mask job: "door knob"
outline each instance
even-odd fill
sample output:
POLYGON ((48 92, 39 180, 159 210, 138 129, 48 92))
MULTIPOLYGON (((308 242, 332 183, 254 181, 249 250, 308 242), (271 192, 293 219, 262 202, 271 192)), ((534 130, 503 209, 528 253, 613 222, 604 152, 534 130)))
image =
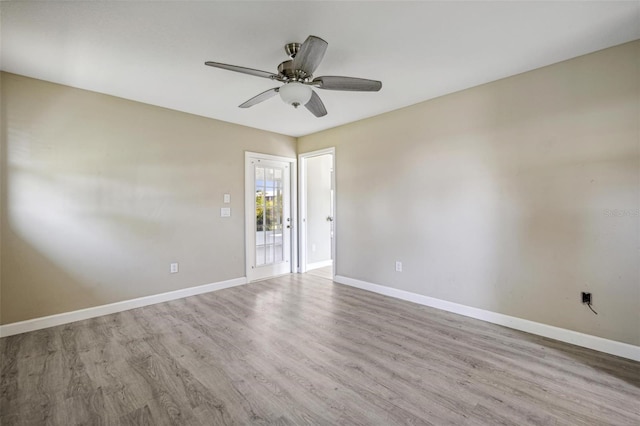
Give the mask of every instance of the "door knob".
POLYGON ((331 222, 333 221, 333 217, 332 216, 328 216, 326 219, 326 221, 331 222))

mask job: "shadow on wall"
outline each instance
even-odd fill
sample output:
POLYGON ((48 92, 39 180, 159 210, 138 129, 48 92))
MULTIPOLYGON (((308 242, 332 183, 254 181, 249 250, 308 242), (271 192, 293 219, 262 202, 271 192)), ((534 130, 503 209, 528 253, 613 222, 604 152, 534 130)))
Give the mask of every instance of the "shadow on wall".
POLYGON ((9 310, 9 306, 3 307, 3 312, 11 316, 2 319, 3 324, 18 321, 12 318, 32 318, 43 316, 41 312, 47 312, 54 306, 61 311, 69 311, 77 309, 79 305, 89 306, 103 304, 99 292, 87 285, 86 281, 78 280, 73 274, 39 251, 32 245, 10 230, 5 229, 3 233, 3 245, 11 247, 11 251, 3 251, 3 265, 13 271, 20 271, 20 286, 10 285, 11 275, 6 276, 3 280, 2 301, 23 300, 28 300, 20 304, 20 312, 9 310))
MULTIPOLYGON (((2 319, 3 324, 240 277, 243 269, 243 241, 236 241, 243 228, 242 214, 223 220, 219 218, 222 191, 242 194, 242 148, 216 141, 217 132, 226 135, 238 131, 224 123, 17 76, 3 74, 2 143, 2 319), (169 274, 169 263, 180 260, 180 274, 169 274)), ((242 211, 242 196, 231 200, 234 211, 242 211)))
MULTIPOLYGON (((107 279, 123 272, 132 272, 124 257, 133 255, 127 248, 128 243, 141 238, 151 238, 160 231, 158 221, 138 215, 131 207, 135 195, 130 192, 140 189, 133 180, 128 182, 126 174, 118 181, 108 180, 107 174, 109 149, 96 149, 88 135, 83 140, 86 146, 82 147, 74 144, 73 130, 74 123, 62 119, 60 123, 49 117, 59 108, 64 108, 65 101, 61 99, 58 104, 39 105, 40 113, 24 117, 3 105, 3 174, 2 178, 3 234, 2 324, 88 307, 121 300, 128 292, 107 279), (56 136, 55 131, 64 133, 63 141, 56 136)), ((118 164, 121 170, 129 166, 123 161, 118 164)))

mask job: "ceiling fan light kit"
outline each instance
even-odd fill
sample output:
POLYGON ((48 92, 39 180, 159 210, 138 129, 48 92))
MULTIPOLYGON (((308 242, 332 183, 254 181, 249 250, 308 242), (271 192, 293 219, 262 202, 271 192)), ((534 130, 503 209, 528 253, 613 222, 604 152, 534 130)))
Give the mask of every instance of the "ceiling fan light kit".
POLYGON ((313 74, 323 58, 329 43, 320 38, 312 35, 303 43, 287 43, 284 48, 290 59, 279 64, 277 74, 249 68, 209 61, 205 65, 278 81, 284 85, 265 91, 243 103, 238 107, 247 108, 269 99, 279 93, 282 100, 296 108, 302 104, 317 117, 325 116, 327 112, 322 101, 313 88, 329 90, 375 92, 380 90, 383 84, 379 81, 350 77, 332 76, 323 76, 313 79, 313 74))
POLYGON ((296 108, 301 105, 306 105, 311 98, 312 94, 312 90, 310 86, 300 83, 296 81, 292 81, 279 88, 279 93, 282 100, 286 103, 295 107, 296 108))

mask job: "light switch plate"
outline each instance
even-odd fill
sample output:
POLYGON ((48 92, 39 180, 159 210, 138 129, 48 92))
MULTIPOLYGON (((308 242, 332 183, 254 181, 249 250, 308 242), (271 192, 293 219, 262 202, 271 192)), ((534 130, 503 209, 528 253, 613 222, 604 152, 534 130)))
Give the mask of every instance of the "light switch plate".
POLYGON ((231 215, 231 209, 229 208, 221 208, 220 213, 221 217, 230 217, 231 215))
POLYGON ((230 194, 227 193, 223 195, 223 202, 226 203, 230 203, 230 194))

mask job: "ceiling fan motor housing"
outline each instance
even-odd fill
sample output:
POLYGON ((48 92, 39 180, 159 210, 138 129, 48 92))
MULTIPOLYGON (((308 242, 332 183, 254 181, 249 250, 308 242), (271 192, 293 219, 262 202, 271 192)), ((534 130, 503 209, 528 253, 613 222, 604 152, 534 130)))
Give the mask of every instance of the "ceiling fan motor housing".
POLYGON ((278 67, 278 72, 280 76, 284 77, 284 80, 304 81, 306 79, 312 77, 305 72, 301 70, 294 69, 293 64, 294 60, 288 60, 281 63, 278 67))

